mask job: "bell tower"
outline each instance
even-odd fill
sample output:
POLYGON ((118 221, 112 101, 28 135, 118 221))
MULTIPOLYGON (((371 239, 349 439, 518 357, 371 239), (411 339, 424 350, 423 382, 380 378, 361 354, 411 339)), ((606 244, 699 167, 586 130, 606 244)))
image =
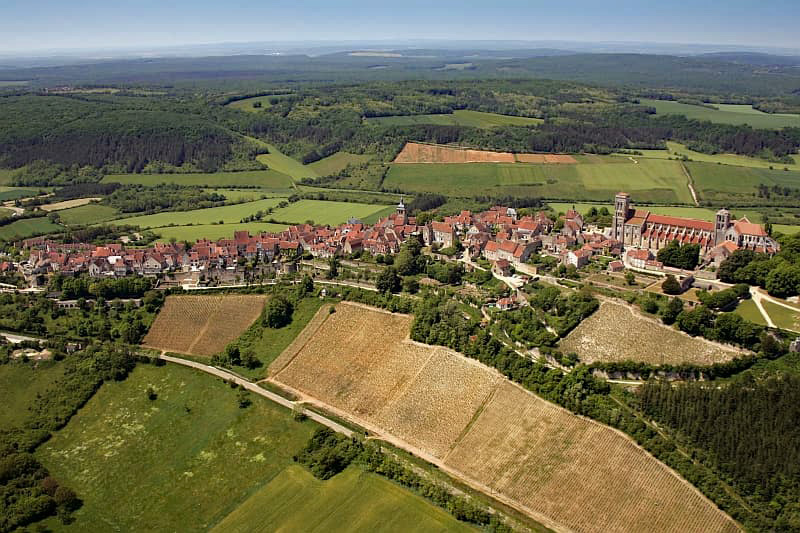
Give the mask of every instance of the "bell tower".
POLYGON ((721 244, 725 239, 725 235, 731 224, 730 220, 731 218, 730 212, 727 209, 723 208, 716 213, 715 220, 714 246, 721 244))
POLYGON ((630 209, 630 197, 628 193, 620 192, 615 197, 615 208, 613 220, 613 238, 622 242, 624 242, 624 224, 628 217, 628 213, 630 209))

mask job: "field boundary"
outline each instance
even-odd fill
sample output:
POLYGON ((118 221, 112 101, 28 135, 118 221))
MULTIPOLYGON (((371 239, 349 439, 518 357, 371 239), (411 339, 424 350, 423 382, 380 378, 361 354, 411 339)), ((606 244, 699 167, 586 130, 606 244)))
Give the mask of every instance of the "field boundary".
POLYGON ((269 381, 270 377, 275 376, 284 370, 297 356, 329 318, 331 305, 327 304, 321 307, 289 346, 271 363, 267 369, 267 378, 260 381, 269 381))

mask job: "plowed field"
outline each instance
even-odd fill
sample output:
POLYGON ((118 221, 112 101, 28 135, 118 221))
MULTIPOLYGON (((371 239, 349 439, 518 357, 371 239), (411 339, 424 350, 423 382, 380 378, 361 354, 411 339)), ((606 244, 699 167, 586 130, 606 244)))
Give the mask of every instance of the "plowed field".
POLYGON ((227 344, 236 339, 260 316, 267 296, 256 295, 203 296, 169 296, 142 343, 146 347, 162 351, 205 356, 211 356, 223 350, 227 344))
POLYGON ((568 155, 548 154, 515 154, 508 152, 499 152, 467 149, 429 144, 407 143, 395 159, 393 163, 512 163, 516 162, 527 163, 577 163, 575 159, 568 155))
POLYGON ((301 392, 363 424, 380 429, 381 433, 407 448, 428 454, 440 465, 477 486, 489 487, 497 496, 535 518, 573 531, 673 531, 677 532, 738 531, 736 524, 690 485, 619 432, 574 415, 527 392, 486 367, 446 349, 422 345, 407 340, 411 318, 346 303, 337 305, 335 313, 311 322, 313 330, 272 366, 275 380, 301 392))

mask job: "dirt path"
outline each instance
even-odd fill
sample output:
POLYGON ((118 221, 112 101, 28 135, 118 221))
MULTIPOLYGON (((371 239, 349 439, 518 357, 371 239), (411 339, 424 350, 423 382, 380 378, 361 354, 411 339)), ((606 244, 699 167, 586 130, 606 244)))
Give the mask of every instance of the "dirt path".
POLYGON ((687 183, 694 202, 695 206, 700 206, 697 198, 696 192, 693 186, 693 180, 690 173, 686 167, 685 164, 681 163, 681 167, 684 173, 687 178, 687 183))

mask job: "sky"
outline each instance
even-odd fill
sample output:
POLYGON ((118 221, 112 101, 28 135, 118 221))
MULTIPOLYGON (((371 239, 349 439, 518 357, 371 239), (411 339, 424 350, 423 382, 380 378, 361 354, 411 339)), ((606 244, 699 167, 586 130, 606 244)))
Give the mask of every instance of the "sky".
POLYGON ((0 53, 51 49, 106 49, 228 42, 332 40, 403 40, 408 39, 613 41, 750 45, 800 48, 800 7, 797 0, 678 0, 654 2, 650 0, 562 0, 558 2, 533 0, 409 0, 385 2, 378 0, 136 0, 0 0, 0 53))

